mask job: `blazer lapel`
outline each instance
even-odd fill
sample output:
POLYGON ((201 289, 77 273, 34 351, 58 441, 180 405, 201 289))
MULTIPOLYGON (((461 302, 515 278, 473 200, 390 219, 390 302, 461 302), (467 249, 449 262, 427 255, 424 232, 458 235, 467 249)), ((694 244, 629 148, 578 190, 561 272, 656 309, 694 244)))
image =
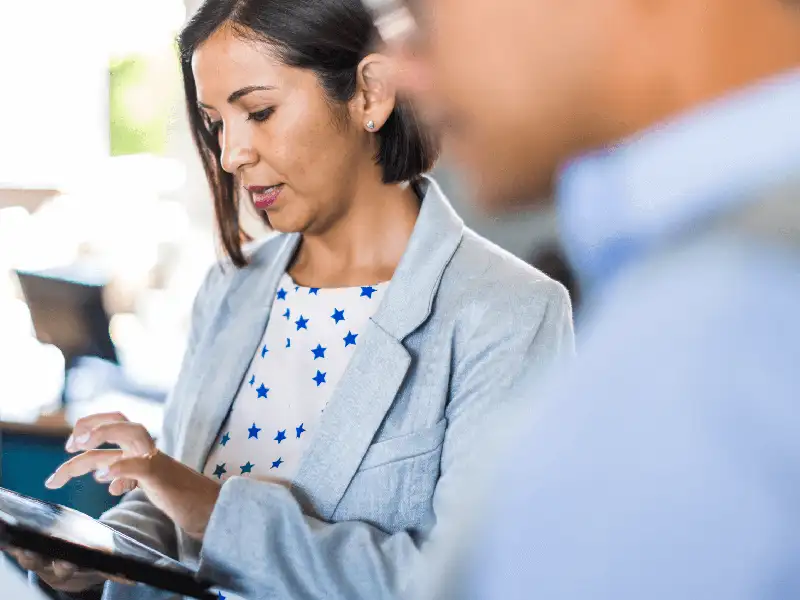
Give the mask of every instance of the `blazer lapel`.
POLYGON ((410 356, 403 345, 370 320, 363 339, 363 343, 354 354, 322 416, 316 436, 311 446, 307 449, 293 483, 293 487, 301 501, 322 518, 330 519, 392 403, 410 365, 410 356))
POLYGON ((219 310, 201 343, 204 347, 195 369, 199 382, 193 388, 196 392, 196 399, 191 410, 182 439, 178 445, 178 459, 197 470, 202 469, 210 449, 228 413, 250 363, 263 336, 278 285, 297 248, 300 236, 288 236, 276 257, 269 261, 264 252, 265 245, 251 257, 250 265, 235 274, 219 310))
POLYGON ((411 358, 402 341, 428 319, 443 273, 463 237, 463 224, 432 180, 425 180, 422 207, 408 246, 387 290, 386 295, 365 332, 363 343, 354 354, 327 406, 313 442, 306 452, 293 482, 293 490, 306 508, 323 519, 330 520, 399 391, 411 363, 411 358))

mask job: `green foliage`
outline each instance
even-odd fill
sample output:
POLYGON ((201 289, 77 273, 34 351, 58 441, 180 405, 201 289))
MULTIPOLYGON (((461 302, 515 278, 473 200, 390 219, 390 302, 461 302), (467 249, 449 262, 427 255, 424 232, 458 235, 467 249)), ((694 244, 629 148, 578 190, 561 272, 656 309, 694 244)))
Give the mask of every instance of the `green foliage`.
POLYGON ((173 46, 155 55, 132 55, 113 60, 109 70, 109 91, 110 147, 112 156, 142 153, 163 154, 166 146, 169 123, 178 96, 179 82, 179 72, 173 46))

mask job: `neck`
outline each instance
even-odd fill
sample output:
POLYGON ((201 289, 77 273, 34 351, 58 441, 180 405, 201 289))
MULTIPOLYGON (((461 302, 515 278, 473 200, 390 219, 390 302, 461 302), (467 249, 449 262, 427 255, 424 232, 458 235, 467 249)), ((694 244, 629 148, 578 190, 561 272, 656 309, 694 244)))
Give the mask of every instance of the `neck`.
POLYGON ((292 277, 299 283, 312 285, 316 287, 340 287, 370 284, 390 280, 404 252, 414 227, 419 211, 419 201, 411 186, 398 184, 383 184, 379 177, 370 177, 364 182, 358 184, 344 212, 336 217, 322 232, 305 233, 291 270, 292 277))

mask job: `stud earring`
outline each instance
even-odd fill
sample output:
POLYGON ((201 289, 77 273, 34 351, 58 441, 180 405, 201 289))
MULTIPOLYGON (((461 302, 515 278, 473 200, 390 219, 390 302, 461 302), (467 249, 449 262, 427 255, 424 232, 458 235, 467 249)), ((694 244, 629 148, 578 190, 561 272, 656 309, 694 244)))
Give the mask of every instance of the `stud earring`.
POLYGON ((374 130, 375 126, 375 124, 373 120, 369 120, 366 125, 367 129, 372 130, 374 130))

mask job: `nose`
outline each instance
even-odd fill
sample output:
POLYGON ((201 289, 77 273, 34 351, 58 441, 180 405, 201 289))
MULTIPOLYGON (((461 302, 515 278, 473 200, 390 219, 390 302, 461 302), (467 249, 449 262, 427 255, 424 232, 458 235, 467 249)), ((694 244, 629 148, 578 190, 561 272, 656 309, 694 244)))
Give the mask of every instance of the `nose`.
POLYGON ((221 158, 220 159, 222 168, 230 174, 234 174, 242 168, 257 162, 257 154, 252 145, 250 137, 245 131, 238 131, 233 127, 224 126, 220 133, 221 158))

